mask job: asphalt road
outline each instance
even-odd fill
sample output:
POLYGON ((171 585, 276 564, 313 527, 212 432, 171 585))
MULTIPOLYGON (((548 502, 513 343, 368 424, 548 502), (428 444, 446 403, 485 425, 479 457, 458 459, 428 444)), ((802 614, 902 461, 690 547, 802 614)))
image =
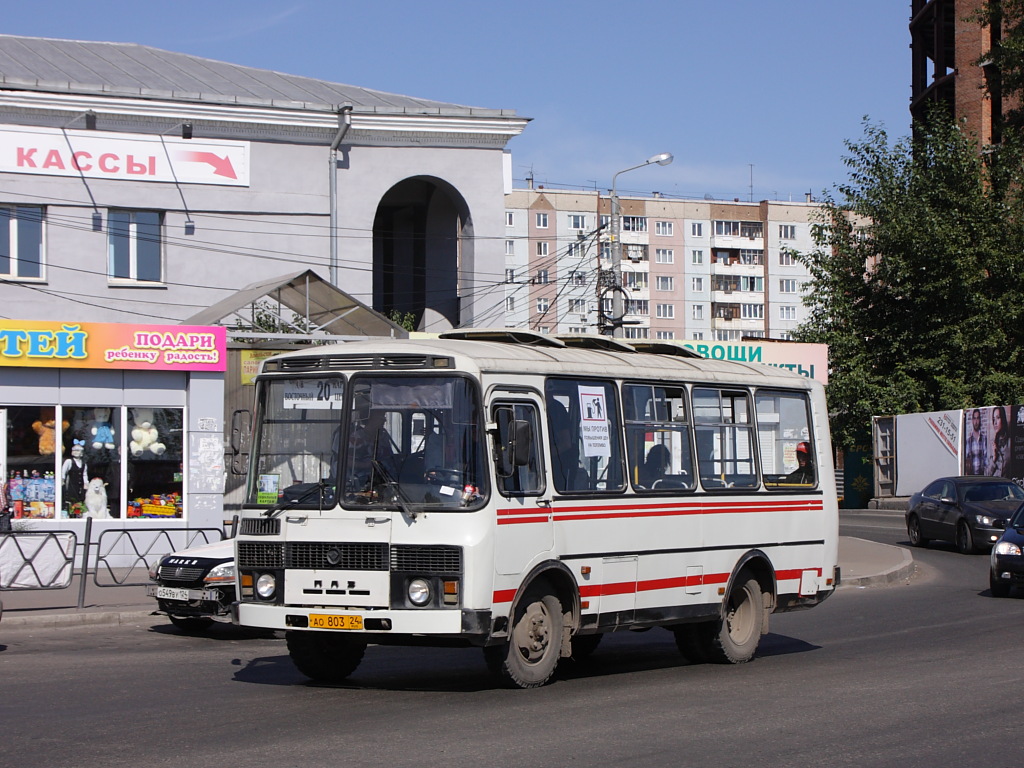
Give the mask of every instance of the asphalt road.
MULTIPOLYGON (((533 692, 494 688, 478 650, 371 648, 348 686, 326 687, 309 684, 290 664, 282 639, 223 625, 207 636, 183 636, 157 616, 137 626, 0 631, 0 766, 105 766, 275 766, 480 766, 527 763, 539 767, 576 765, 725 766, 1021 766, 1017 719, 1023 699, 1019 661, 1024 598, 997 600, 987 595, 987 557, 959 555, 949 546, 913 551, 920 570, 908 583, 866 588, 847 587, 812 611, 775 616, 755 661, 740 666, 688 665, 679 657, 669 632, 623 633, 607 638, 589 662, 564 664, 555 683, 533 692)), ((906 541, 901 514, 885 513, 843 518, 842 533, 897 545, 906 541)))

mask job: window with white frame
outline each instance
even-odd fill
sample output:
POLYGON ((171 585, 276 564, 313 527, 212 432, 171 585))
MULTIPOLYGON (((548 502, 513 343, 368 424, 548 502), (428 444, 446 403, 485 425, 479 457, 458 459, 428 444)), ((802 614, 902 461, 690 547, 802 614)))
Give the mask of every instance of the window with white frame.
POLYGON ((510 256, 515 255, 515 241, 510 239, 505 239, 505 255, 510 256))
POLYGON ((717 329, 715 332, 715 341, 738 341, 745 333, 744 331, 736 330, 729 330, 717 329))
POLYGON ((571 334, 585 334, 588 330, 586 326, 569 326, 568 332, 571 334))
POLYGON ((675 331, 656 331, 656 340, 671 340, 675 339, 675 331))
POLYGON ((692 318, 696 320, 704 320, 704 304, 693 304, 691 310, 692 314, 692 318))
POLYGON ((162 232, 163 216, 160 212, 109 209, 107 220, 108 242, 108 278, 112 280, 158 283, 163 281, 162 256, 162 232))
POLYGON ((549 214, 547 213, 536 213, 536 228, 548 228, 549 214))
POLYGON ((797 307, 792 305, 784 305, 779 307, 779 320, 795 320, 797 316, 797 307))
POLYGON ((570 275, 570 280, 571 284, 578 286, 587 285, 587 276, 585 272, 581 271, 573 271, 570 275))
POLYGON ((544 241, 538 241, 536 244, 536 255, 544 257, 548 256, 549 252, 549 246, 548 242, 544 241))
POLYGON ((543 270, 537 270, 535 279, 535 283, 543 285, 549 283, 549 274, 548 270, 541 269, 543 270))
POLYGON ((625 302, 625 314, 642 315, 649 315, 649 300, 643 299, 627 299, 625 302))
POLYGON ((622 231, 633 232, 644 232, 648 231, 647 221, 647 217, 639 216, 621 216, 621 227, 622 231))
POLYGON ((675 304, 666 304, 660 303, 656 305, 656 317, 664 319, 674 319, 675 315, 674 312, 675 304))
POLYGON ((584 253, 584 243, 577 241, 566 244, 566 257, 579 259, 583 257, 584 253))
POLYGON ((510 269, 508 267, 505 271, 505 283, 515 283, 515 269, 510 269))
POLYGON ((627 271, 622 273, 622 277, 623 287, 628 289, 639 290, 649 287, 649 272, 637 272, 627 271))
POLYGON ((693 340, 704 340, 704 331, 693 331, 690 338, 693 340))
POLYGON ((763 292, 763 277, 745 276, 739 276, 739 291, 756 292, 763 292))
POLYGON ((550 327, 548 326, 542 326, 538 329, 540 333, 545 335, 550 334, 550 327))
POLYGON ((797 293, 797 279, 780 279, 779 288, 781 293, 797 293))
POLYGON ((779 251, 779 264, 782 266, 790 266, 794 265, 794 252, 785 248, 779 251))
POLYGON ((655 262, 661 264, 670 264, 674 263, 674 253, 673 249, 660 248, 656 248, 655 253, 656 257, 655 262))
POLYGON ((43 241, 45 213, 43 207, 15 205, 10 206, 0 205, 0 278, 32 280, 44 278, 44 254, 43 241))
POLYGON ((779 239, 790 240, 795 239, 796 235, 796 226, 791 224, 779 224, 779 239))
POLYGON ((536 300, 537 313, 543 314, 547 312, 549 308, 550 302, 548 298, 541 297, 536 300))
POLYGON ((569 214, 568 217, 570 229, 579 230, 584 230, 587 228, 586 221, 586 216, 583 214, 569 214))
POLYGON ((655 221, 655 232, 656 236, 672 236, 674 233, 674 223, 671 221, 655 221))
POLYGON ((515 215, 513 211, 506 211, 505 216, 506 214, 506 226, 510 227, 514 226, 515 222, 515 215))
POLYGON ((691 285, 692 291, 697 292, 704 292, 704 281, 703 277, 693 277, 691 280, 691 285))
POLYGON ((703 228, 701 222, 692 222, 691 225, 691 236, 698 237, 703 237, 703 228))
POLYGON ((510 313, 515 311, 515 297, 510 296, 505 298, 505 310, 510 313))
POLYGON ((742 265, 764 265, 764 249, 739 249, 739 260, 742 265))
POLYGON ((626 326, 624 329, 624 338, 629 339, 645 339, 649 338, 649 328, 645 327, 626 326))
POLYGON ((587 314, 587 300, 585 299, 574 298, 569 300, 569 312, 577 314, 587 314))
POLYGON ((702 249, 695 249, 691 251, 691 258, 692 264, 696 265, 700 265, 704 263, 704 254, 702 249))
POLYGON ((668 276, 658 275, 656 278, 656 290, 661 291, 670 291, 674 290, 674 276, 668 276))
POLYGON ((611 244, 608 242, 601 242, 599 248, 599 258, 605 260, 610 260, 612 255, 611 250, 611 244))
POLYGON ((759 304, 745 303, 741 305, 741 319, 764 319, 764 304, 759 304))

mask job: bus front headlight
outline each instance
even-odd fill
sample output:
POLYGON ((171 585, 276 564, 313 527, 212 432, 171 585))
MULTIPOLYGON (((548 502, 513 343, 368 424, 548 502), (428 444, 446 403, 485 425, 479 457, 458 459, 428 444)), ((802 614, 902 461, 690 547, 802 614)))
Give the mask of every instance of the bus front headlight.
POLYGON ((431 592, 429 583, 425 579, 418 578, 412 580, 408 586, 408 596, 411 603, 417 606, 423 606, 429 604, 431 597, 431 592))
POLYGON ((265 599, 270 599, 274 595, 276 588, 276 579, 273 573, 264 573, 259 576, 256 583, 256 591, 260 598, 265 599))

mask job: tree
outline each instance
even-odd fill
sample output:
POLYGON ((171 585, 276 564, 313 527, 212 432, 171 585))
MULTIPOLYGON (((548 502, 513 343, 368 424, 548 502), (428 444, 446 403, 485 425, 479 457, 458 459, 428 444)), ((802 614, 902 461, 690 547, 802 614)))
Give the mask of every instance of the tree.
POLYGON ((826 193, 819 220, 813 227, 815 250, 797 256, 812 274, 806 300, 811 316, 794 335, 799 341, 828 343, 830 350, 829 398, 836 443, 849 448, 869 429, 872 416, 1024 401, 1024 349, 1024 207, 1021 200, 1020 143, 1010 135, 1000 146, 981 148, 938 108, 927 121, 916 126, 915 136, 891 143, 884 129, 865 120, 865 136, 859 143, 847 142, 849 181, 837 187, 839 199, 826 193))
POLYGON ((988 0, 972 18, 992 32, 992 46, 976 64, 986 68, 986 90, 989 95, 1007 99, 1003 115, 998 117, 1006 127, 1024 127, 1024 46, 1024 0, 988 0))

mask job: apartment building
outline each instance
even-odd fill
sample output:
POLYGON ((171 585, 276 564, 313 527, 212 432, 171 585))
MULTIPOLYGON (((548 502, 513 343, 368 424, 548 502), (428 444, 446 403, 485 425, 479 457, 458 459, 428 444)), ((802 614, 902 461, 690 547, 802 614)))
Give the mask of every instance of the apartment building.
POLYGON ((736 341, 743 337, 788 339, 807 313, 802 301, 809 274, 793 255, 812 249, 811 226, 817 203, 765 201, 754 203, 671 199, 660 195, 619 198, 621 213, 621 277, 618 285, 611 284, 612 246, 609 234, 611 199, 603 193, 536 189, 518 189, 506 195, 505 230, 505 325, 548 333, 598 332, 602 323, 601 313, 612 316, 614 291, 622 298, 625 338, 664 340, 736 341))

